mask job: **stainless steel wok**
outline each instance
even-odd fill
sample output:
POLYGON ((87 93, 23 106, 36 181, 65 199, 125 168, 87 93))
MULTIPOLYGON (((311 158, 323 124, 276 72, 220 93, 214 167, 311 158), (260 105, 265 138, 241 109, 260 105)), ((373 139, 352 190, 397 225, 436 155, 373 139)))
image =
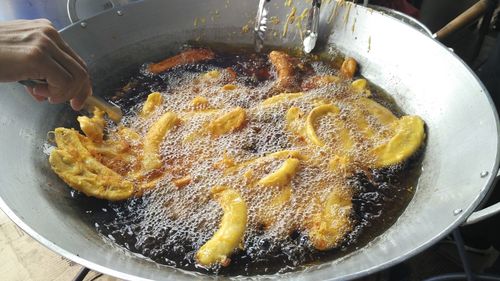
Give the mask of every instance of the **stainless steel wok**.
MULTIPOLYGON (((390 17, 364 7, 347 4, 338 6, 330 24, 327 20, 338 3, 331 1, 321 7, 321 29, 323 43, 336 48, 359 61, 363 75, 392 94, 398 103, 407 113, 421 116, 427 124, 428 137, 422 172, 415 195, 402 215, 392 227, 367 245, 340 259, 312 266, 305 271, 269 276, 273 278, 343 280, 368 274, 397 263, 429 247, 467 219, 474 221, 494 213, 498 206, 470 216, 486 195, 495 178, 498 168, 499 129, 498 117, 487 92, 471 70, 455 55, 443 45, 413 28, 390 17)), ((0 206, 15 223, 48 248, 78 263, 103 273, 125 279, 144 280, 189 280, 195 275, 205 279, 213 278, 160 265, 133 255, 115 246, 99 236, 93 227, 79 218, 79 211, 75 208, 67 186, 50 170, 44 148, 48 131, 61 124, 69 112, 68 105, 37 105, 18 84, 2 84, 0 88, 0 206)), ((93 17, 76 23, 61 31, 64 37, 88 63, 98 92, 123 75, 125 70, 170 55, 182 44, 191 39, 214 42, 252 43, 252 33, 243 33, 241 28, 254 18, 257 1, 239 0, 160 0, 135 3, 124 7, 116 7, 93 17), (193 26, 196 17, 199 26, 193 26)), ((295 25, 290 25, 287 38, 275 37, 270 30, 268 43, 276 45, 299 46, 299 37, 295 25)), ((270 28, 281 33, 289 8, 284 8, 281 1, 270 13, 281 18, 281 24, 270 28)), ((297 4, 297 16, 308 5, 297 4)))

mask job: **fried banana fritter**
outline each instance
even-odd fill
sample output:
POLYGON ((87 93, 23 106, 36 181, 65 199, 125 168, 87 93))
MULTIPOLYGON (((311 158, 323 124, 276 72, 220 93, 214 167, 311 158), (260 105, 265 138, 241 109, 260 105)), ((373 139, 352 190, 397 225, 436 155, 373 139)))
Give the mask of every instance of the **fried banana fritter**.
POLYGON ((80 140, 81 135, 77 131, 58 127, 55 131, 55 140, 58 147, 51 152, 49 159, 51 166, 55 173, 69 185, 74 188, 90 196, 113 201, 129 198, 133 193, 133 185, 130 181, 124 180, 124 178, 95 159, 90 153, 82 144, 80 140))
MULTIPOLYGON (((418 116, 397 116, 373 98, 368 81, 362 78, 354 79, 358 70, 357 62, 352 58, 346 58, 337 74, 314 73, 306 75, 307 69, 298 59, 278 50, 269 53, 269 61, 277 75, 269 94, 252 96, 254 89, 239 81, 237 72, 232 68, 210 70, 173 89, 167 94, 156 92, 150 94, 139 111, 128 124, 107 129, 103 113, 96 108, 92 117, 80 116, 78 120, 84 135, 73 129, 55 128, 56 147, 52 152, 49 159, 52 169, 67 184, 89 196, 115 201, 143 195, 146 190, 164 189, 170 192, 196 192, 192 202, 187 199, 192 216, 196 216, 197 204, 218 203, 223 213, 218 229, 196 252, 195 259, 202 266, 229 265, 232 252, 244 245, 245 237, 258 227, 288 236, 294 230, 306 233, 313 247, 322 251, 340 246, 356 223, 352 220, 353 204, 353 191, 348 180, 356 171, 389 167, 400 164, 415 154, 425 140, 424 121, 418 116)), ((197 63, 215 58, 215 53, 206 49, 191 49, 160 62, 149 65, 148 71, 157 74, 181 65, 197 63)))
POLYGON ((210 240, 205 243, 196 253, 196 258, 199 263, 205 266, 209 266, 215 263, 220 263, 223 265, 229 265, 229 257, 235 249, 239 247, 243 241, 243 237, 246 229, 247 219, 247 206, 245 202, 238 192, 232 189, 223 186, 221 187, 213 187, 212 192, 213 196, 217 199, 222 208, 224 213, 219 228, 210 240))

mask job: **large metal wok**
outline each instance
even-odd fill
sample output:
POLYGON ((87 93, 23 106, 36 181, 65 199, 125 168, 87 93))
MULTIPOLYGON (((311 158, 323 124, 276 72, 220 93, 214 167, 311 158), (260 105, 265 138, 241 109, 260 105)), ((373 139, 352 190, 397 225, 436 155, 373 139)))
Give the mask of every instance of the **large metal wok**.
MULTIPOLYGON (((270 276, 276 278, 344 280, 368 274, 397 263, 428 248, 467 219, 476 220, 492 214, 489 210, 470 216, 487 194, 496 176, 498 167, 499 130, 497 114, 487 92, 469 68, 445 46, 407 25, 381 13, 359 6, 339 5, 330 25, 327 20, 337 4, 333 1, 323 4, 321 11, 321 31, 323 43, 336 48, 359 61, 363 75, 392 94, 396 101, 407 113, 421 116, 427 124, 428 136, 422 172, 414 198, 394 225, 367 245, 340 259, 311 266, 306 271, 270 276)), ((63 123, 62 119, 70 112, 67 105, 36 104, 24 91, 22 87, 15 84, 0 84, 0 205, 10 218, 25 231, 50 249, 78 263, 98 271, 124 279, 183 280, 191 279, 193 274, 153 262, 133 255, 113 245, 98 235, 94 228, 79 217, 80 211, 75 207, 67 186, 50 171, 44 149, 48 131, 63 123)), ((160 0, 135 3, 124 7, 117 7, 65 28, 61 33, 68 42, 88 63, 98 92, 123 76, 127 69, 136 68, 139 64, 168 56, 187 40, 198 39, 202 41, 251 44, 252 33, 242 33, 242 29, 254 16, 258 1, 236 0, 160 0), (194 26, 194 19, 198 17, 198 26, 194 26)), ((292 46, 301 44, 295 26, 290 25, 286 39, 269 32, 268 44, 292 46)), ((280 25, 270 27, 281 33, 289 8, 284 8, 281 1, 271 12, 282 19, 280 25)), ((301 3, 297 5, 297 16, 309 4, 301 3)))

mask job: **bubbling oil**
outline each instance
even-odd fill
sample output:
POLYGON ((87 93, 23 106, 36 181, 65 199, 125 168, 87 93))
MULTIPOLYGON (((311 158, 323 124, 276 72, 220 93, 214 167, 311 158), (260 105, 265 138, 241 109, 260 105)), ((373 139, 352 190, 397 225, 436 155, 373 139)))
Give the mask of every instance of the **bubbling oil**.
MULTIPOLYGON (((337 258, 362 246, 385 231, 397 219, 412 197, 421 168, 421 151, 402 165, 381 170, 359 169, 346 179, 330 174, 322 173, 322 167, 302 167, 290 184, 294 196, 280 211, 266 203, 280 193, 278 189, 248 188, 242 178, 251 170, 254 177, 260 178, 278 168, 283 162, 265 158, 257 163, 249 161, 282 150, 301 150, 293 141, 294 136, 287 132, 284 115, 292 105, 307 113, 312 109, 311 103, 290 100, 269 109, 249 110, 247 126, 238 131, 214 139, 202 138, 186 143, 185 139, 201 130, 206 123, 216 115, 210 113, 193 116, 166 136, 160 148, 161 156, 169 173, 162 178, 153 189, 147 192, 140 198, 133 198, 123 202, 109 202, 87 197, 77 192, 72 193, 84 216, 105 239, 162 264, 204 273, 231 276, 281 273, 303 269, 309 265, 337 258), (205 268, 195 264, 195 253, 216 231, 222 216, 222 210, 216 201, 211 198, 209 190, 215 185, 227 185, 239 192, 248 204, 248 222, 243 247, 232 254, 230 266, 205 268), (332 189, 326 188, 307 188, 326 184, 333 185, 346 185, 353 190, 353 211, 350 218, 354 223, 354 227, 338 247, 327 251, 318 251, 311 244, 307 236, 294 222, 299 222, 317 211, 314 204, 309 204, 311 198, 325 198, 332 189), (247 166, 231 175, 224 174, 213 167, 229 154, 236 163, 250 162, 247 166), (192 177, 192 183, 180 190, 170 182, 188 174, 192 177), (262 223, 262 215, 273 214, 274 221, 266 225, 262 223)), ((265 54, 255 54, 245 48, 231 48, 218 52, 217 59, 208 62, 180 67, 156 76, 149 75, 143 68, 126 80, 111 99, 125 110, 124 124, 144 136, 154 120, 167 111, 186 112, 190 110, 190 101, 197 96, 209 97, 209 106, 226 112, 233 107, 258 108, 272 89, 276 75, 265 54), (148 119, 138 118, 138 113, 148 94, 155 91, 162 92, 167 102, 148 119), (218 70, 221 75, 218 81, 234 84, 236 89, 221 92, 221 84, 201 78, 209 70, 218 70), (230 66, 239 76, 232 81, 225 70, 230 66)), ((308 91, 310 98, 331 98, 339 101, 340 118, 348 118, 351 111, 346 84, 340 83, 308 91)), ((332 65, 338 58, 328 60, 306 57, 300 59, 318 74, 336 74, 336 69, 332 65)), ((320 138, 327 140, 335 137, 335 125, 327 119, 319 119, 317 127, 320 138)), ((396 106, 381 90, 371 87, 374 98, 384 103, 397 115, 401 115, 396 106)), ((367 148, 361 145, 354 150, 360 153, 367 148)), ((321 148, 317 154, 310 157, 321 157, 321 148)), ((352 132, 355 128, 346 128, 352 132)))

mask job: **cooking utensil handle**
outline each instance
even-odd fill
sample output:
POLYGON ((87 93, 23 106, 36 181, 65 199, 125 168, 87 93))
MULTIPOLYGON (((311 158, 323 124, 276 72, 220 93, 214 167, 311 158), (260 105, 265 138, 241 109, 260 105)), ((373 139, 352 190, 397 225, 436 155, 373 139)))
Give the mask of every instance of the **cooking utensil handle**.
MULTIPOLYGON (((72 25, 73 24, 81 20, 78 16, 77 14, 76 5, 77 0, 67 0, 67 11, 68 17, 72 25)), ((107 1, 111 4, 111 8, 113 8, 117 5, 116 4, 114 0, 109 0, 107 1)))
MULTIPOLYGON (((88 96, 84 103, 84 107, 91 112, 95 106, 100 109, 106 113, 110 119, 117 123, 119 123, 122 117, 123 117, 123 113, 121 109, 115 104, 106 101, 96 96, 88 96)), ((39 79, 30 79, 26 80, 17 81, 21 84, 27 87, 31 87, 32 88, 38 85, 47 85, 47 81, 39 79)))
POLYGON ((311 9, 309 11, 308 20, 307 18, 306 26, 305 37, 303 41, 303 48, 305 53, 310 53, 315 47, 318 36, 319 25, 320 19, 320 12, 321 0, 313 0, 311 9))
POLYGON ((495 5, 495 1, 491 0, 481 0, 475 4, 467 10, 454 19, 438 31, 432 36, 438 40, 442 40, 444 39, 453 33, 461 29, 476 20, 484 14, 491 6, 495 5))
POLYGON ((269 7, 270 0, 260 0, 258 6, 257 14, 255 22, 254 31, 254 47, 257 53, 263 49, 264 45, 265 34, 267 30, 268 15, 269 11, 269 7))
MULTIPOLYGON (((473 212, 467 219, 462 226, 469 225, 482 221, 495 215, 500 214, 500 202, 496 203, 483 209, 473 212)), ((493 188, 500 178, 500 170, 492 184, 493 188)))
POLYGON ((85 104, 84 106, 89 110, 87 111, 92 111, 94 107, 96 107, 105 112, 111 120, 112 120, 116 123, 119 123, 123 116, 123 113, 121 109, 116 104, 109 102, 106 101, 102 99, 97 96, 90 96, 85 100, 85 104))

